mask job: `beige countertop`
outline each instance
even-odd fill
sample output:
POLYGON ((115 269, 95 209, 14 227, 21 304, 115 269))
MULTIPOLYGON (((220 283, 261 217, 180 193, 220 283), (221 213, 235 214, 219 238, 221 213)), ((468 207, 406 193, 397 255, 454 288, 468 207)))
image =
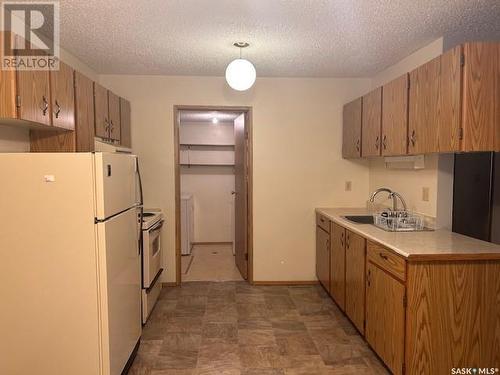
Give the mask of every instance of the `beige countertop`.
POLYGON ((378 243, 394 251, 409 260, 453 260, 500 259, 500 245, 490 243, 455 233, 448 230, 425 231, 423 232, 388 232, 369 224, 360 224, 349 221, 342 217, 346 215, 365 215, 369 214, 366 208, 317 208, 315 211, 321 214, 340 225, 368 239, 378 243))

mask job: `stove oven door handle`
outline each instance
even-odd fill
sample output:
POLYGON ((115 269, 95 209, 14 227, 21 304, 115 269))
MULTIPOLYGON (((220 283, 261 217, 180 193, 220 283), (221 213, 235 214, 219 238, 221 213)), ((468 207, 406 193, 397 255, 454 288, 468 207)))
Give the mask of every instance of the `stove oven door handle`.
POLYGON ((164 220, 160 220, 159 222, 149 229, 148 228, 148 232, 152 233, 153 232, 160 229, 163 225, 164 224, 164 220))

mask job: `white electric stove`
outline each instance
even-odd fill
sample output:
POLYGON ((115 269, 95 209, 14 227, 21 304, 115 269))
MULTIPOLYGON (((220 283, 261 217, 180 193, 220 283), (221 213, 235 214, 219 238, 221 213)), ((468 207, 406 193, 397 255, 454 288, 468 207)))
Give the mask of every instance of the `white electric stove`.
POLYGON ((157 209, 144 209, 142 226, 143 242, 142 265, 142 318, 143 324, 145 324, 159 297, 161 290, 161 283, 160 278, 163 271, 162 264, 161 230, 164 224, 164 219, 161 210, 157 209))

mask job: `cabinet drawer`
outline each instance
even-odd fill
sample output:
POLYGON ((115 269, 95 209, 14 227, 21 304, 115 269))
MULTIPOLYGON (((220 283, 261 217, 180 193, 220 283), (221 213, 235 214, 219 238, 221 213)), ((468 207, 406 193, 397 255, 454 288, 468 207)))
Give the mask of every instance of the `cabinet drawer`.
POLYGON ((316 221, 317 225, 329 233, 330 233, 330 220, 322 215, 318 213, 316 216, 316 221))
POLYGON ((368 260, 376 264, 385 270, 401 280, 404 281, 406 280, 406 261, 401 257, 395 254, 391 251, 379 245, 372 242, 368 242, 368 250, 367 252, 368 260))

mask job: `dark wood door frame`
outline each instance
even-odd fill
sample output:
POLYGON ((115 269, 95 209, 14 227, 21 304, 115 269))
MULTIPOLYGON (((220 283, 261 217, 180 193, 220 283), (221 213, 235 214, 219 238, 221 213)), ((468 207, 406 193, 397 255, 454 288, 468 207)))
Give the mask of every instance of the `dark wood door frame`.
POLYGON ((245 114, 245 125, 248 136, 247 146, 248 164, 248 186, 247 237, 248 267, 248 282, 253 284, 253 138, 252 107, 242 106, 214 106, 192 105, 174 105, 174 152, 175 174, 175 238, 176 270, 176 284, 180 286, 182 278, 181 273, 181 217, 180 166, 180 144, 179 133, 180 119, 179 112, 183 110, 198 111, 226 111, 245 114))

